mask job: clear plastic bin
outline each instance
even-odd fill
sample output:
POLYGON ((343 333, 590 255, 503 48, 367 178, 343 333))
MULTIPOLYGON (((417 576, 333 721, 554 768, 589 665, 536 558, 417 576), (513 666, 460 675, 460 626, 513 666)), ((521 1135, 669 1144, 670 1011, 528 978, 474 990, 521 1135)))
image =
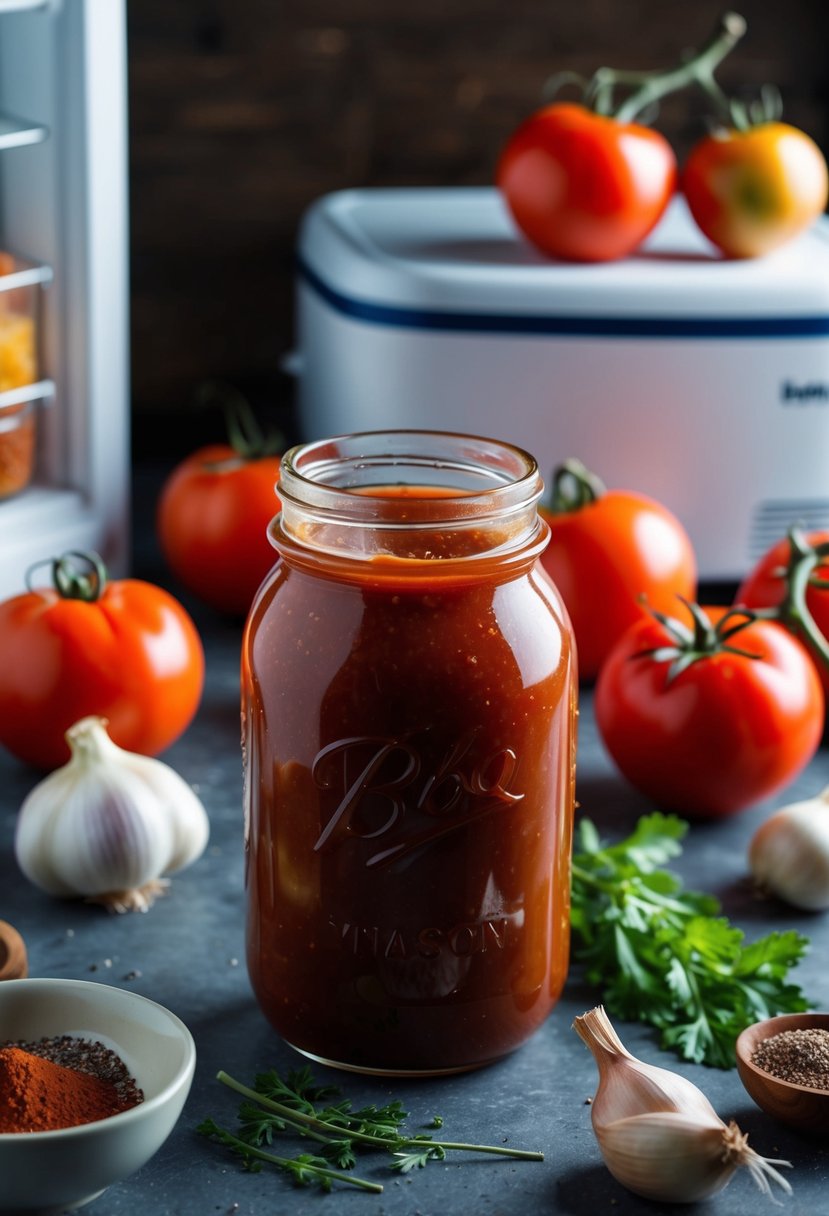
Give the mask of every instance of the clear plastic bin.
POLYGON ((8 252, 0 251, 0 501, 24 490, 33 478, 36 463, 38 403, 51 395, 51 383, 39 380, 38 337, 41 285, 52 278, 49 268, 8 252))
POLYGON ((21 404, 0 408, 0 500, 10 497, 26 488, 32 478, 35 465, 36 447, 37 401, 30 400, 21 404))

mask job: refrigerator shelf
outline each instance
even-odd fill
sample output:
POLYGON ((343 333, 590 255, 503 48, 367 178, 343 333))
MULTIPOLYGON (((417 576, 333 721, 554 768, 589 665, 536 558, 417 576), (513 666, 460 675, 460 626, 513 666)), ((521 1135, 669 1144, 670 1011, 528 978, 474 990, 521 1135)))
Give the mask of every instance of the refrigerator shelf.
POLYGON ((15 256, 15 269, 7 273, 0 272, 0 292, 10 291, 19 288, 50 284, 53 280, 53 271, 51 266, 44 263, 38 263, 21 257, 15 256))
POLYGON ((40 381, 9 389, 0 393, 0 412, 9 407, 32 401, 42 401, 47 404, 54 398, 55 390, 55 382, 49 379, 45 379, 40 381))
POLYGON ((48 135, 48 129, 40 124, 6 114, 0 114, 0 150, 36 144, 45 140, 48 135))
POLYGON ((54 3, 54 0, 0 0, 0 15, 6 13, 35 10, 36 9, 45 8, 54 3))
POLYGON ((44 283, 51 283, 53 276, 52 268, 41 261, 28 261, 22 258, 16 258, 15 268, 6 275, 0 273, 0 292, 13 292, 18 287, 37 287, 44 283))

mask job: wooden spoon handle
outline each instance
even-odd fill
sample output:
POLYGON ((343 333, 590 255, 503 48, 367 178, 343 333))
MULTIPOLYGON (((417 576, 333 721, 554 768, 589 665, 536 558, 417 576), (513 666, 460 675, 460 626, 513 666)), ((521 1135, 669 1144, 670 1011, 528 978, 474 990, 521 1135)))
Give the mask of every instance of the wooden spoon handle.
POLYGON ((28 971, 27 953, 23 939, 13 926, 4 921, 0 921, 0 981, 27 977, 28 971))

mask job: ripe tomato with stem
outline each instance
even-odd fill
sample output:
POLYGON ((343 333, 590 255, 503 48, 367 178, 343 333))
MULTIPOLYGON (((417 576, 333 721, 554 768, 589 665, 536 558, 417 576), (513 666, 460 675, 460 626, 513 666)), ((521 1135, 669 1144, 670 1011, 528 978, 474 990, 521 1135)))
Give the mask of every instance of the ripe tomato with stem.
POLYGON ((660 220, 677 186, 677 162, 671 146, 662 134, 645 124, 644 115, 660 98, 695 83, 704 84, 745 30, 745 22, 734 14, 726 14, 712 39, 696 54, 669 70, 643 72, 601 68, 588 81, 567 72, 552 77, 547 92, 554 96, 562 85, 578 80, 583 90, 579 103, 553 101, 528 116, 509 137, 501 153, 496 174, 497 183, 518 228, 533 245, 547 256, 583 262, 602 262, 621 258, 636 250, 660 220), (625 94, 620 102, 616 94, 620 88, 625 94))
POLYGON ((227 386, 207 385, 203 393, 209 401, 216 395, 225 411, 229 442, 201 447, 174 468, 163 485, 157 507, 157 534, 167 566, 190 592, 222 614, 244 617, 256 592, 277 558, 268 538, 268 526, 280 507, 275 491, 280 469, 279 438, 263 434, 245 398, 227 386))
POLYGON ((696 561, 692 544, 681 522, 665 506, 645 495, 621 489, 610 490, 578 460, 571 459, 554 469, 550 496, 540 505, 540 512, 552 528, 550 541, 541 560, 560 592, 569 613, 577 645, 580 679, 594 679, 612 648, 630 626, 648 615, 648 607, 668 612, 674 608, 678 596, 693 599, 696 593, 696 561))
POLYGON ((92 715, 107 718, 110 737, 126 750, 153 756, 166 748, 188 727, 198 707, 204 682, 204 656, 199 634, 184 607, 164 589, 139 579, 109 579, 102 559, 95 553, 70 552, 31 567, 25 592, 0 603, 0 743, 26 763, 48 770, 68 761, 70 753, 64 734, 79 719, 92 715), (51 570, 51 586, 34 586, 34 572, 46 564, 51 570))
POLYGON ((819 746, 824 724, 824 697, 818 676, 803 646, 778 621, 757 618, 750 610, 734 607, 705 608, 687 602, 687 620, 656 613, 634 625, 613 649, 599 676, 595 696, 596 721, 605 746, 623 775, 661 809, 678 812, 690 818, 715 818, 730 815, 783 789, 803 770, 819 746))

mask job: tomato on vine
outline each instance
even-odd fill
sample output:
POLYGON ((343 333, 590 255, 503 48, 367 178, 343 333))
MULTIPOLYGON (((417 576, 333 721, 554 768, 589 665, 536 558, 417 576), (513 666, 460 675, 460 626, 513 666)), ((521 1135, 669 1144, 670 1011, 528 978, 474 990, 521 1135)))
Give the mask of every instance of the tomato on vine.
POLYGON ((728 257, 747 258, 764 255, 800 234, 824 211, 829 195, 829 174, 824 156, 814 141, 802 131, 779 120, 779 96, 768 91, 758 113, 752 117, 745 107, 726 102, 730 121, 698 142, 691 151, 682 173, 682 188, 691 212, 702 233, 728 257))
POLYGON ((777 621, 757 619, 750 611, 739 608, 702 608, 687 603, 691 624, 657 613, 633 626, 612 651, 600 674, 595 693, 595 717, 605 746, 621 772, 637 789, 663 809, 677 811, 690 818, 728 816, 788 785, 805 767, 819 746, 824 724, 824 698, 819 679, 803 646, 777 621))
POLYGON ((20 759, 40 768, 55 768, 70 758, 64 734, 78 720, 93 714, 108 719, 110 738, 127 750, 154 756, 168 746, 189 726, 200 701, 204 677, 204 655, 199 635, 188 613, 172 595, 153 584, 135 579, 108 580, 104 565, 96 553, 69 553, 31 568, 27 579, 28 591, 0 603, 0 743, 20 759), (51 566, 52 587, 34 587, 30 580, 40 565, 51 566))
POLYGON ((757 615, 778 621, 803 643, 813 660, 829 704, 829 531, 818 531, 805 534, 796 528, 791 528, 786 538, 780 540, 767 551, 745 578, 738 589, 734 604, 752 609, 757 615))
POLYGON ((580 678, 594 679, 611 649, 630 625, 648 615, 648 607, 669 612, 679 597, 694 598, 696 590, 696 562, 692 544, 682 524, 668 509, 648 496, 624 490, 607 490, 601 481, 578 461, 570 459, 554 470, 550 497, 538 508, 551 527, 551 538, 541 560, 559 590, 569 614, 576 638, 580 678))
POLYGON ((518 127, 504 148, 497 170, 497 181, 517 225, 534 246, 550 257, 589 262, 616 260, 635 250, 660 220, 674 192, 677 178, 676 158, 669 144, 661 134, 638 123, 625 123, 575 104, 554 103, 533 114, 518 127))
MULTIPOLYGON (((677 169, 675 154, 664 136, 644 124, 642 114, 662 96, 709 77, 746 28, 741 18, 729 13, 710 42, 699 53, 672 70, 649 72, 626 72, 602 67, 582 87, 581 104, 554 101, 527 117, 508 139, 498 163, 496 180, 516 224, 530 242, 548 256, 594 263, 622 258, 636 249, 658 223, 676 189, 677 169), (620 86, 632 92, 618 105, 613 91, 620 86)), ((553 77, 550 92, 575 79, 570 73, 553 77)))

